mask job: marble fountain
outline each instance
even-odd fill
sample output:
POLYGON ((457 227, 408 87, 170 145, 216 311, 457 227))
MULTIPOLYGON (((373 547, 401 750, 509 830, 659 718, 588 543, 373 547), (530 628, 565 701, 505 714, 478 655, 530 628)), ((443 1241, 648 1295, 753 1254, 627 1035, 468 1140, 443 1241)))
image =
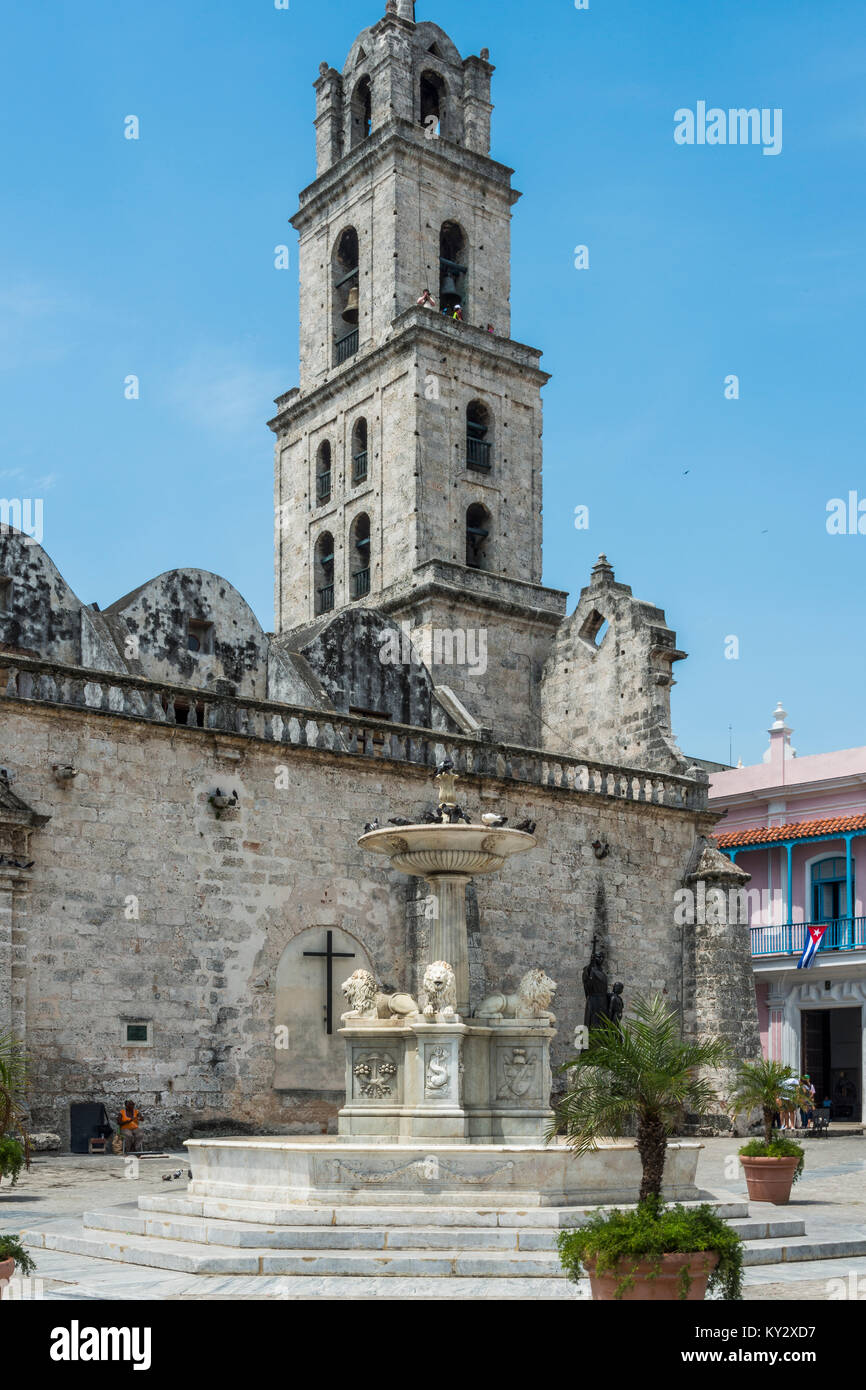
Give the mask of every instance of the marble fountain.
MULTIPOLYGON (((457 804, 456 776, 447 761, 438 771, 439 803, 436 822, 371 829, 357 841, 365 851, 388 858, 393 869, 426 879, 433 895, 421 1006, 409 994, 381 995, 371 974, 358 970, 342 985, 349 1005, 339 1030, 346 1047, 346 1101, 339 1115, 336 1137, 188 1140, 191 1169, 190 1197, 280 1203, 449 1206, 551 1206, 636 1200, 640 1179, 639 1156, 632 1142, 611 1143, 577 1160, 561 1142, 544 1143, 550 1120, 550 1044, 556 1033, 552 1003, 556 985, 539 966, 531 966, 502 993, 490 995, 470 1014, 466 888, 473 877, 500 872, 511 857, 534 849, 535 835, 494 823, 471 823, 457 804)), ((698 1144, 672 1145, 665 1169, 670 1198, 694 1197, 698 1144)))

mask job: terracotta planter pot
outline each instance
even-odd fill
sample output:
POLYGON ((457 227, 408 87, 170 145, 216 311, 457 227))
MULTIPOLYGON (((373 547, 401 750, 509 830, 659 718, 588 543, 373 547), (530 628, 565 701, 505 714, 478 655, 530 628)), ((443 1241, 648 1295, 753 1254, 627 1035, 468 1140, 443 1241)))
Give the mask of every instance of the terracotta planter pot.
POLYGON ((3 1286, 7 1280, 11 1280, 15 1267, 15 1261, 11 1258, 0 1262, 0 1299, 3 1295, 3 1286))
POLYGON ((772 1203, 778 1205, 783 1205, 789 1202, 795 1172, 799 1161, 798 1157, 751 1157, 739 1156, 745 1174, 750 1201, 772 1203))
MULTIPOLYGON (((622 1293, 622 1301, 680 1301, 680 1272, 684 1266, 688 1269, 691 1281, 685 1301, 702 1301, 706 1295, 708 1277, 718 1263, 718 1256, 713 1250, 691 1253, 670 1253, 662 1255, 658 1272, 654 1273, 655 1262, 649 1259, 638 1261, 634 1274, 634 1283, 622 1293)), ((590 1279, 593 1301, 615 1301, 618 1279, 631 1270, 632 1260, 620 1261, 617 1270, 599 1275, 595 1274, 595 1261, 589 1259, 583 1262, 590 1279)))

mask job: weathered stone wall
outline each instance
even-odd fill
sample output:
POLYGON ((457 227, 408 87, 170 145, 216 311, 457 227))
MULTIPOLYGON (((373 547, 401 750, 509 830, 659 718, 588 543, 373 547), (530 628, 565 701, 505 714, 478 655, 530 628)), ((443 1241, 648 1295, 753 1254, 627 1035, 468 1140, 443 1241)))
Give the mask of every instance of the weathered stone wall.
MULTIPOLYGON (((493 730, 499 739, 527 747, 541 746, 541 676, 559 616, 553 610, 533 607, 531 586, 496 584, 498 602, 491 602, 491 594, 486 593, 483 573, 438 563, 417 570, 417 585, 395 594, 388 605, 393 615, 406 622, 424 654, 435 684, 452 690, 480 726, 493 730)), ((549 602, 553 591, 540 590, 541 600, 549 602)))
MULTIPOLYGON (((104 1099, 110 1108, 132 1091, 164 1139, 187 1137, 192 1127, 225 1124, 265 1131, 315 1131, 333 1122, 340 1096, 273 1091, 274 970, 287 941, 306 927, 340 926, 361 941, 382 979, 404 984, 418 978, 415 952, 423 949, 424 921, 416 906, 426 888, 382 866, 355 846, 366 819, 418 815, 431 799, 429 773, 421 768, 215 734, 203 729, 170 729, 127 718, 9 701, 2 706, 5 760, 17 775, 17 790, 51 821, 33 834, 28 940, 27 1042, 34 1058, 34 1122, 66 1135, 70 1101, 104 1099), (121 1047, 122 1019, 153 1020, 152 1048, 121 1047), (217 820, 208 799, 217 785, 239 790, 240 806, 217 820), (69 789, 59 789, 49 771, 55 761, 74 762, 81 772, 69 789), (138 900, 138 920, 126 916, 132 896, 138 900)), ((494 807, 516 820, 528 814, 538 820, 538 849, 477 886, 478 926, 473 931, 473 997, 518 980, 525 969, 539 963, 559 981, 557 1059, 562 1060, 584 1008, 579 976, 594 932, 610 943, 611 977, 625 980, 627 995, 660 988, 679 1003, 682 965, 681 929, 674 927, 671 903, 693 847, 697 814, 658 805, 488 778, 466 778, 464 800, 476 812, 494 807), (597 861, 590 846, 597 838, 611 845, 607 859, 597 861)))
POLYGON ((736 1075, 740 1061, 755 1061, 762 1055, 749 926, 730 911, 731 895, 744 888, 751 877, 709 842, 695 846, 695 867, 685 878, 689 887, 701 900, 692 925, 684 927, 684 978, 687 1004, 683 1016, 684 1032, 689 1039, 722 1039, 730 1049, 730 1062, 709 1076, 722 1103, 729 1100, 736 1087, 736 1075))
POLYGON ((666 624, 664 611, 633 597, 631 587, 615 581, 612 566, 600 555, 589 586, 582 589, 576 610, 559 630, 544 672, 542 692, 544 747, 581 750, 582 754, 661 770, 685 772, 688 764, 672 736, 670 716, 670 693, 673 681, 672 664, 686 655, 676 648, 676 635, 666 624))
POLYGON ((125 643, 128 669, 145 674, 150 678, 203 688, 216 684, 239 694, 263 698, 267 693, 267 639, 249 605, 227 580, 199 568, 170 571, 153 579, 107 608, 104 617, 122 620, 129 641, 125 643), (206 624, 212 629, 211 640, 196 652, 189 647, 190 622, 206 624))

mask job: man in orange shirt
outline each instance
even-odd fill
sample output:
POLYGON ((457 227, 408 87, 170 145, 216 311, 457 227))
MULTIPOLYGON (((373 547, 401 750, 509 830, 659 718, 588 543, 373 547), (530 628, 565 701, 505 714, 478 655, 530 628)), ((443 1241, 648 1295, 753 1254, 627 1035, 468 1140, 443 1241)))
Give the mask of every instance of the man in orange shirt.
POLYGON ((123 1152, 141 1152, 141 1138, 139 1127, 142 1118, 132 1099, 128 1097, 118 1117, 119 1128, 123 1139, 123 1152))

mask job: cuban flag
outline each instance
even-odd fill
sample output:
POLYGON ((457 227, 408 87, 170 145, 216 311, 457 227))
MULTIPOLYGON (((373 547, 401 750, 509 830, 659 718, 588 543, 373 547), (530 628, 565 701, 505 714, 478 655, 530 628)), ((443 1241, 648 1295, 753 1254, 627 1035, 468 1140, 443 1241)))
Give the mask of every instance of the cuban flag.
POLYGON ((809 924, 807 929, 808 935, 802 955, 797 965, 797 969, 805 969, 811 966, 819 945, 827 929, 829 922, 822 925, 809 924))

